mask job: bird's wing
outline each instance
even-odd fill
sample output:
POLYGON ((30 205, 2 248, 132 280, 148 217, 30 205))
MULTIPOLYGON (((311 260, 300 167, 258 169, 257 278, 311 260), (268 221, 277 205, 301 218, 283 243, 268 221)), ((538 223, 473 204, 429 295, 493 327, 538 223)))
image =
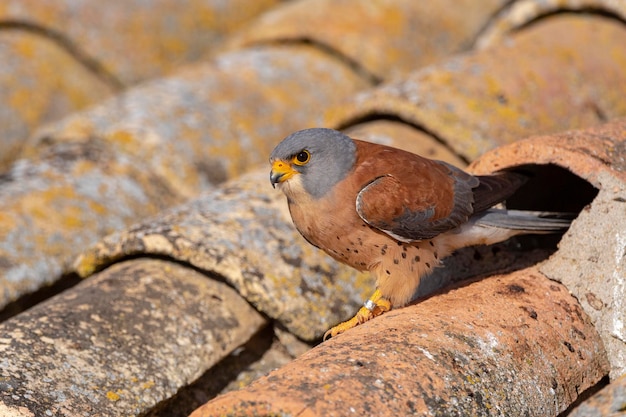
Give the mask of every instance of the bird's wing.
POLYGON ((518 210, 489 209, 476 216, 473 220, 476 225, 480 226, 501 228, 529 233, 551 233, 563 231, 568 229, 572 221, 577 215, 573 213, 518 210))
POLYGON ((504 171, 493 175, 477 176, 479 183, 477 187, 473 189, 474 201, 474 212, 478 213, 488 209, 508 198, 522 185, 530 178, 524 174, 508 171, 504 171))
POLYGON ((388 173, 376 177, 364 186, 357 195, 356 206, 359 216, 370 225, 401 241, 410 241, 428 239, 454 228, 467 221, 473 213, 473 189, 479 186, 480 182, 477 178, 444 162, 429 160, 415 155, 400 152, 386 155, 393 163, 388 165, 388 173))

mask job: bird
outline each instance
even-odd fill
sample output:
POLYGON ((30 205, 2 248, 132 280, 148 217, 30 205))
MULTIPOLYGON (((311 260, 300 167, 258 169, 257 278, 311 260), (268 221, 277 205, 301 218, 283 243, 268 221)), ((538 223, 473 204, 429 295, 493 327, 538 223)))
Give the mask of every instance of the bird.
POLYGON ((400 149, 352 138, 337 130, 325 128, 311 128, 294 132, 282 140, 270 154, 270 183, 284 192, 293 223, 304 239, 336 260, 360 271, 368 271, 375 277, 376 289, 352 318, 333 327, 323 335, 325 341, 394 308, 407 305, 412 299, 422 279, 441 263, 442 259, 463 247, 498 243, 518 234, 562 232, 568 228, 571 220, 543 212, 508 210, 501 205, 530 178, 527 173, 505 170, 489 175, 474 175, 443 161, 429 159, 400 149))

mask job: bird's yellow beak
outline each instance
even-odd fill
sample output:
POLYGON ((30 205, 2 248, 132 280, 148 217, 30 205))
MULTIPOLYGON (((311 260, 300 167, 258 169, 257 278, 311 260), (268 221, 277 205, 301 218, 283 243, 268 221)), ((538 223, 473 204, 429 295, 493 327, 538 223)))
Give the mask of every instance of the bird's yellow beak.
POLYGON ((272 168, 270 174, 270 179, 271 183, 274 188, 277 183, 281 183, 287 180, 299 172, 295 171, 291 164, 283 160, 277 160, 272 163, 272 168))

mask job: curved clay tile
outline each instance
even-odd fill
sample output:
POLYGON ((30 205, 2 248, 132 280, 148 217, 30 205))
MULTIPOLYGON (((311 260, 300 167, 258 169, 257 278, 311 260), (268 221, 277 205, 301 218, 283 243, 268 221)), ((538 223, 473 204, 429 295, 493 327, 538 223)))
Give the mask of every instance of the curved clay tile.
POLYGON ((578 13, 603 15, 626 21, 626 2, 611 0, 521 0, 510 3, 491 19, 489 23, 482 31, 475 44, 477 48, 485 48, 503 42, 513 33, 525 26, 533 24, 540 20, 556 14, 578 13))
POLYGON ((416 71, 404 79, 355 96, 349 103, 331 111, 327 120, 331 126, 344 128, 363 121, 379 118, 400 119, 422 129, 454 150, 465 159, 472 160, 487 150, 532 134, 556 132, 566 129, 590 126, 618 116, 626 114, 626 102, 622 99, 626 82, 626 72, 619 70, 626 65, 626 24, 600 16, 556 15, 519 31, 505 43, 481 51, 468 54, 416 71))
POLYGON ((49 2, 33 0, 5 0, 0 5, 0 101, 4 105, 0 107, 0 172, 17 156, 24 140, 37 127, 101 101, 122 88, 150 78, 169 73, 182 65, 202 60, 212 55, 222 40, 250 19, 280 2, 275 0, 187 1, 158 0, 149 2, 133 0, 122 2, 98 2, 65 0, 49 2))
POLYGON ((103 235, 118 230, 136 219, 138 215, 153 215, 166 208, 181 201, 182 197, 158 176, 154 174, 146 163, 111 150, 94 138, 81 143, 67 143, 56 146, 53 152, 43 153, 39 158, 21 161, 1 177, 0 184, 0 306, 5 307, 26 294, 30 294, 53 283, 66 274, 73 258, 103 235))
POLYGON ((16 159, 23 147, 25 138, 41 124, 59 119, 68 114, 111 96, 115 92, 115 88, 109 85, 96 74, 76 62, 73 56, 54 42, 31 33, 2 30, 0 21, 0 63, 0 100, 3 104, 0 108, 0 145, 2 149, 0 153, 0 172, 5 171, 12 161, 16 159), (54 70, 63 67, 62 71, 54 70))
POLYGON ((245 342, 266 325, 266 320, 233 290, 227 286, 179 264, 158 260, 146 260, 120 263, 58 296, 0 324, 0 349, 3 359, 0 373, 0 415, 8 417, 59 415, 72 416, 132 416, 143 415, 163 401, 175 395, 181 387, 191 383, 245 342))
POLYGON ((182 65, 210 57, 224 39, 249 21, 265 11, 280 4, 279 0, 231 0, 226 2, 217 0, 158 0, 147 2, 139 0, 132 0, 121 3, 63 0, 52 2, 42 2, 35 0, 5 0, 0 7, 0 28, 33 33, 57 43, 72 53, 79 62, 104 76, 109 75, 122 85, 127 85, 168 73, 182 65))
POLYGON ((411 306, 388 313, 318 346, 287 365, 254 382, 248 387, 216 398, 194 412, 191 417, 269 415, 327 416, 361 415, 394 416, 417 415, 512 415, 553 416, 566 409, 583 391, 597 383, 607 371, 608 367, 600 339, 592 325, 564 286, 552 282, 534 268, 469 283, 411 306))
POLYGON ((310 42, 346 61, 376 80, 398 78, 417 68, 437 62, 449 55, 469 48, 480 31, 507 1, 489 0, 478 2, 467 0, 446 0, 434 2, 423 2, 408 0, 390 0, 371 2, 355 0, 304 0, 290 3, 266 13, 245 29, 231 42, 232 46, 259 44, 310 42))
POLYGON ((559 244, 559 250, 539 268, 543 274, 556 281, 563 283, 580 302, 583 309, 590 317, 601 335, 611 363, 611 378, 626 374, 626 329, 623 325, 626 306, 624 299, 626 280, 626 227, 626 119, 620 119, 595 128, 532 138, 497 149, 481 157, 471 168, 475 172, 479 173, 519 166, 531 166, 538 178, 532 183, 538 185, 519 204, 532 199, 538 208, 551 210, 572 207, 582 210, 559 244), (582 180, 572 187, 563 179, 569 171, 582 180), (590 194, 589 184, 596 189, 590 194))

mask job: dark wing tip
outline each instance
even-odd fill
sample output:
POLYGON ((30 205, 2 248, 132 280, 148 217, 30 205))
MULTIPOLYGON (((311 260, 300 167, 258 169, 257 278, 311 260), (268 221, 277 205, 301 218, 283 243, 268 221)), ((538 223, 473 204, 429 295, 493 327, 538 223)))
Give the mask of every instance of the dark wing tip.
POLYGON ((476 176, 479 181, 478 186, 473 189, 474 199, 474 212, 477 213, 484 211, 505 200, 512 195, 531 178, 525 173, 510 171, 503 171, 492 175, 476 176))

